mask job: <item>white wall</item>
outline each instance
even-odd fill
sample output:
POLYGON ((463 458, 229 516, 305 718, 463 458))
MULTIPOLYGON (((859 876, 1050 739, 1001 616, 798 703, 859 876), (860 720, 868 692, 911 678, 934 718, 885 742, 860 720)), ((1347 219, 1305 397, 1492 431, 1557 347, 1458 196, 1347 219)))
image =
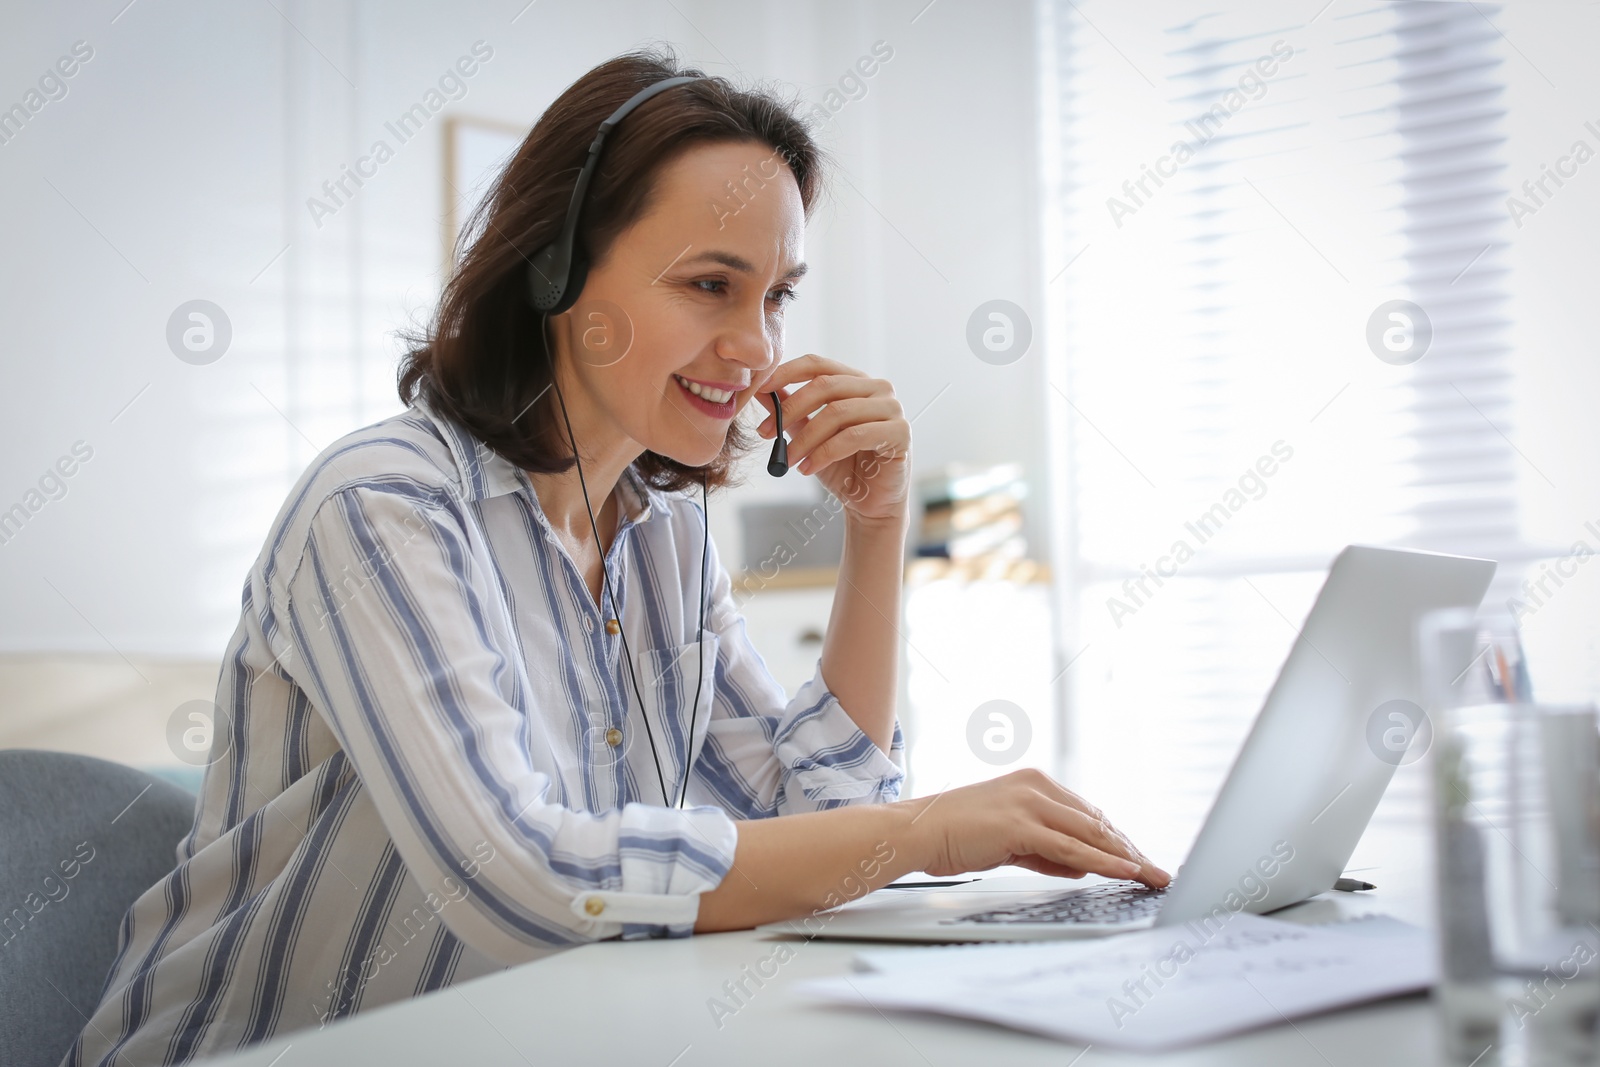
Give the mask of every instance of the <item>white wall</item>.
MULTIPOLYGON (((94 54, 0 151, 0 285, 5 311, 5 420, 0 430, 0 512, 20 502, 74 445, 93 454, 0 550, 0 651, 55 650, 217 656, 237 620, 242 581, 289 486, 319 448, 341 434, 399 410, 393 387, 396 326, 426 319, 439 284, 443 110, 335 215, 316 226, 304 204, 481 39, 495 50, 450 110, 529 125, 561 89, 598 61, 649 40, 664 40, 708 72, 786 85, 813 102, 880 39, 895 53, 823 130, 844 171, 807 236, 813 271, 790 317, 790 356, 815 351, 892 380, 914 423, 914 460, 920 470, 948 460, 1024 460, 1043 486, 1041 351, 1001 369, 981 363, 965 348, 965 319, 980 301, 1003 296, 1031 310, 1038 304, 1031 15, 1028 3, 752 3, 410 4, 282 0, 275 5, 134 4, 113 0, 83 8, 50 4, 11 17, 0 41, 0 107, 10 107, 81 39, 94 54), (233 326, 231 348, 208 366, 184 364, 166 347, 166 321, 178 305, 200 297, 222 306, 233 326)), ((816 493, 792 475, 779 484, 753 470, 747 484, 713 504, 713 531, 727 559, 737 559, 737 502, 816 493)), ((1043 499, 1029 514, 1035 555, 1044 556, 1043 499)))

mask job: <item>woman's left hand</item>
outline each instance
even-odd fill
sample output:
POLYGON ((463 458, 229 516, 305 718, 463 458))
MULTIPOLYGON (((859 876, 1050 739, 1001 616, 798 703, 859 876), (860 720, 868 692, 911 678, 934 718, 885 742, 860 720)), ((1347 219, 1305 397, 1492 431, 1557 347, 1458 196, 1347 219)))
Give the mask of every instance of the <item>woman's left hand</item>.
POLYGON ((867 377, 858 370, 812 353, 779 365, 754 395, 769 414, 756 430, 765 439, 775 435, 771 390, 781 394, 789 463, 804 474, 815 474, 824 487, 842 502, 847 518, 870 523, 904 522, 908 513, 910 426, 888 380, 867 377), (783 385, 800 380, 807 383, 792 392, 784 392, 783 385))

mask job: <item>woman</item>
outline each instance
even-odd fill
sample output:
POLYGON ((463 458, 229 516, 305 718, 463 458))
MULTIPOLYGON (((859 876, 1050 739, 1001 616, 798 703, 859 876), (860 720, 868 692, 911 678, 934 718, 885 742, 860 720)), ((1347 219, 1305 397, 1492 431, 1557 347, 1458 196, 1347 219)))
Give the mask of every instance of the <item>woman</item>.
POLYGON ((179 867, 131 908, 104 997, 67 1062, 163 1064, 216 1054, 598 939, 682 936, 804 915, 915 870, 951 875, 1014 862, 1045 873, 1169 880, 1085 801, 1037 771, 901 802, 903 743, 894 714, 900 581, 907 521, 908 424, 889 384, 817 354, 782 363, 783 311, 802 272, 803 227, 820 187, 820 154, 801 123, 780 102, 706 78, 658 91, 610 134, 577 220, 587 268, 571 308, 543 316, 530 305, 529 256, 558 237, 584 156, 602 121, 639 90, 679 73, 669 57, 639 52, 600 65, 569 88, 531 130, 467 232, 475 232, 432 325, 401 367, 403 413, 348 435, 321 453, 291 491, 250 574, 218 690, 219 724, 192 831, 178 848, 179 867), (772 678, 746 635, 701 508, 679 490, 722 488, 751 441, 735 420, 753 396, 767 412, 758 434, 777 435, 770 392, 780 393, 791 461, 842 500, 846 542, 835 604, 817 671, 791 700, 772 678))

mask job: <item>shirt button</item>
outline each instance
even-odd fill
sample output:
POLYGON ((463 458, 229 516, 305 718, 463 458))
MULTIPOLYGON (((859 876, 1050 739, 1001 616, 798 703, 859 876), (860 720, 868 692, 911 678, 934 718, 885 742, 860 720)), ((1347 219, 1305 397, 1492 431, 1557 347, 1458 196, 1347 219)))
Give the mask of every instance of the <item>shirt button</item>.
POLYGON ((605 625, 607 634, 615 635, 620 632, 620 622, 616 619, 608 619, 605 625))
POLYGON ((605 738, 608 745, 615 747, 621 744, 623 738, 622 731, 617 728, 613 727, 606 730, 605 738))
POLYGON ((599 916, 604 910, 605 906, 604 901, 597 897, 590 897, 585 901, 584 908, 585 912, 592 916, 599 916))

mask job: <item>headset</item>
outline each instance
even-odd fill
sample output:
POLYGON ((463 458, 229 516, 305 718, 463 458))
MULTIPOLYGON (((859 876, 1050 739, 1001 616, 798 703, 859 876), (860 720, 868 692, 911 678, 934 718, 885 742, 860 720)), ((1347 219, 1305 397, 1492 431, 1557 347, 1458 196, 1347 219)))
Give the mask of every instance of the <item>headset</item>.
MULTIPOLYGON (((541 338, 551 361, 552 384, 556 384, 554 357, 546 329, 549 316, 563 313, 574 305, 586 279, 589 264, 576 243, 576 229, 585 194, 597 165, 606 136, 628 113, 657 94, 676 86, 706 79, 695 75, 664 78, 634 94, 601 123, 575 184, 563 225, 556 240, 541 247, 528 263, 529 300, 541 318, 541 338)), ((681 791, 675 800, 669 799, 658 751, 640 693, 628 643, 618 618, 613 620, 621 636, 629 673, 648 737, 664 804, 680 808, 686 797, 692 769, 694 727, 703 678, 706 580, 709 540, 706 475, 701 470, 703 535, 700 581, 700 609, 698 634, 700 678, 691 708, 690 729, 681 791)), ((600 553, 604 594, 616 611, 616 605, 604 552, 583 475, 575 438, 558 384, 556 392, 572 449, 596 546, 600 553)), ((788 469, 781 400, 778 392, 771 392, 776 430, 772 453, 767 465, 768 473, 781 478, 788 469)))

